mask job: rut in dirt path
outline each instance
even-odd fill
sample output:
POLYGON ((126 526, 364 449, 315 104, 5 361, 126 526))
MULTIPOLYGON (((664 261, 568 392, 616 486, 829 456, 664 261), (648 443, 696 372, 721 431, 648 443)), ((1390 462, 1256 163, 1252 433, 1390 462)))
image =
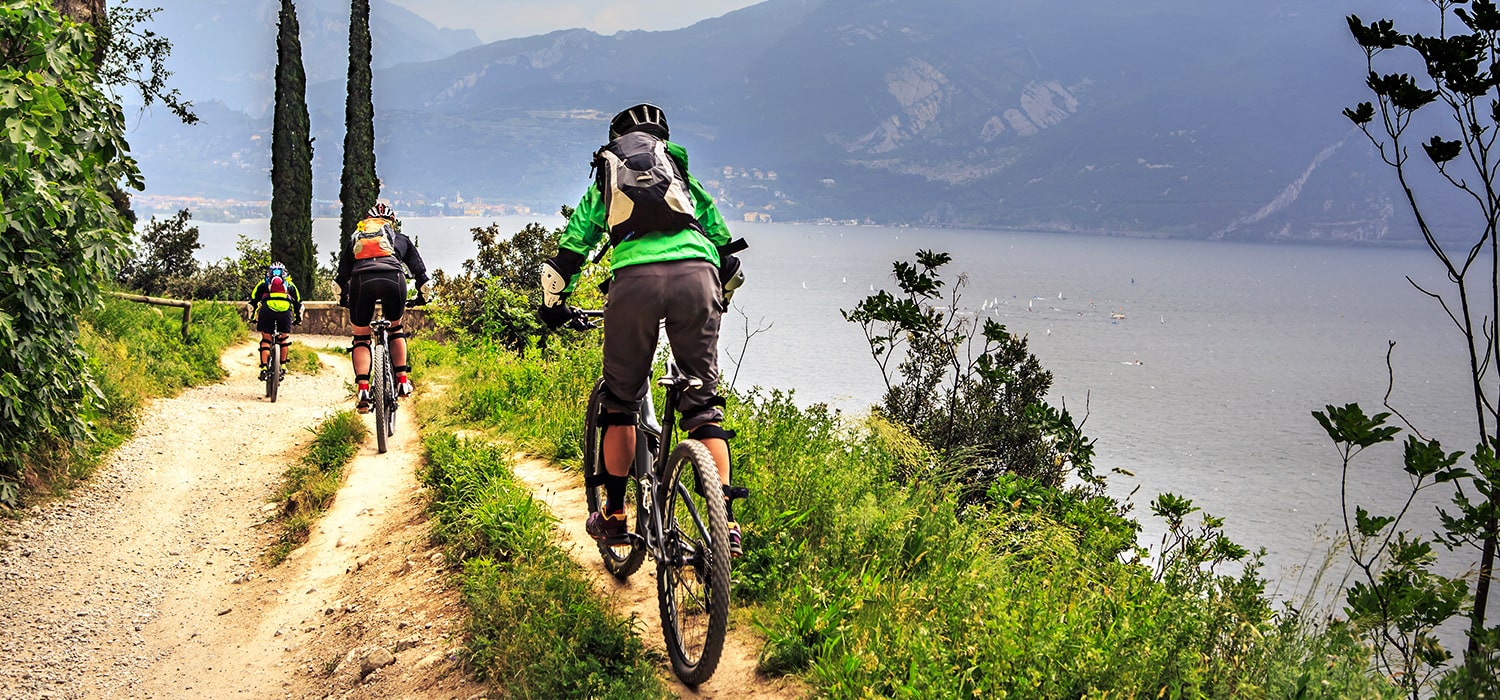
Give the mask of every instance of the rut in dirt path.
MULTIPOLYGON (((0 534, 0 685, 0 698, 84 698, 325 697, 332 674, 315 666, 332 651, 324 619, 343 596, 358 557, 379 561, 384 546, 412 544, 381 539, 402 525, 421 528, 420 511, 413 519, 414 466, 418 459, 414 421, 406 414, 387 460, 358 459, 348 467, 346 488, 309 542, 281 567, 265 570, 263 555, 276 531, 263 525, 275 506, 267 504, 286 469, 310 437, 306 429, 349 404, 346 359, 325 356, 326 367, 317 375, 288 374, 275 405, 266 400, 256 376, 255 344, 241 344, 226 351, 222 362, 229 375, 222 383, 187 390, 176 398, 153 402, 144 412, 135 439, 115 451, 92 480, 66 500, 31 509, 21 521, 5 523, 0 534)), ((402 651, 429 659, 426 676, 444 677, 432 668, 447 658, 447 625, 428 622, 402 651)), ((400 561, 387 568, 417 584, 441 577, 414 572, 411 563, 400 561)), ((476 688, 459 678, 431 697, 468 697, 476 688)))
MULTIPOLYGON (((586 492, 580 475, 522 455, 512 457, 514 472, 552 512, 559 520, 558 528, 563 547, 584 570, 599 592, 613 601, 622 614, 637 616, 641 621, 640 631, 645 645, 665 654, 657 595, 655 565, 649 560, 626 581, 619 581, 603 569, 596 544, 585 532, 586 492)), ((792 678, 768 678, 757 671, 757 657, 763 642, 754 632, 737 625, 731 615, 731 625, 719 664, 713 676, 695 690, 678 682, 669 665, 662 666, 663 675, 677 694, 683 697, 735 699, 742 698, 768 698, 788 700, 807 696, 810 691, 792 678)))

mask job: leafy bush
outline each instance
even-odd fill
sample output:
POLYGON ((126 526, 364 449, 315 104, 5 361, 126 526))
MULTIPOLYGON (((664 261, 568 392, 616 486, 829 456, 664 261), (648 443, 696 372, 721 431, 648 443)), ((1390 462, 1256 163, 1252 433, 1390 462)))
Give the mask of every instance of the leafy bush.
POLYGON ((193 276, 172 278, 166 285, 165 292, 170 297, 188 299, 209 299, 229 301, 242 301, 248 299, 255 286, 265 277, 267 267, 272 263, 268 242, 257 240, 241 235, 236 244, 236 256, 203 266, 193 276))
MULTIPOLYGON (((539 224, 531 223, 508 240, 502 240, 498 224, 470 229, 478 249, 476 257, 463 262, 463 275, 451 276, 439 271, 433 275, 434 303, 431 311, 436 324, 461 337, 491 339, 512 350, 520 350, 542 335, 544 328, 535 314, 541 300, 539 268, 544 261, 555 254, 561 229, 550 231, 539 224)), ((563 213, 565 217, 571 212, 565 207, 563 213)))
POLYGON ((192 214, 185 208, 170 218, 158 221, 154 216, 146 225, 135 248, 134 255, 123 264, 115 279, 123 286, 138 290, 148 295, 158 295, 164 292, 171 281, 180 278, 190 278, 198 274, 199 266, 192 252, 201 248, 198 228, 186 226, 192 214))
MULTIPOLYGON (((1313 413, 1340 450, 1345 501, 1342 505, 1346 550, 1357 571, 1356 580, 1346 591, 1352 620, 1376 649, 1378 664, 1415 700, 1437 689, 1461 697, 1500 697, 1500 626, 1492 617, 1500 568, 1500 408, 1497 394, 1500 303, 1500 239, 1495 235, 1500 222, 1500 188, 1493 176, 1500 163, 1493 145, 1500 118, 1500 84, 1492 78, 1500 69, 1500 9, 1493 0, 1432 0, 1436 34, 1402 32, 1391 18, 1367 23, 1350 14, 1346 24, 1366 61, 1366 84, 1375 99, 1342 111, 1397 174, 1404 201, 1429 250, 1445 272, 1445 287, 1413 286, 1438 304, 1469 359, 1461 368, 1474 397, 1471 424, 1477 428, 1468 467, 1458 465, 1463 452, 1448 453, 1413 423, 1416 416, 1391 407, 1397 373, 1389 350, 1387 406, 1410 429, 1402 467, 1412 481, 1404 507, 1388 514, 1371 513, 1346 499, 1352 457, 1370 446, 1392 440, 1399 428, 1383 425, 1389 412, 1369 417, 1355 404, 1313 413), (1441 530, 1431 535, 1407 532, 1407 516, 1419 492, 1439 483, 1452 490, 1451 507, 1437 509, 1441 530), (1462 665, 1449 665, 1453 654, 1440 643, 1434 630, 1459 615, 1468 619, 1462 665), (1435 573, 1439 546, 1475 570, 1471 582, 1435 573), (1466 236, 1440 238, 1430 224, 1438 217, 1459 221, 1466 236), (1419 143, 1425 158, 1411 158, 1407 145, 1419 143)), ((1437 415, 1434 422, 1452 426, 1453 416, 1437 415)))
POLYGON ((981 323, 960 313, 961 290, 968 278, 961 274, 945 298, 939 269, 951 261, 949 254, 918 250, 915 264, 899 261, 893 265, 900 296, 881 290, 843 313, 846 320, 861 325, 888 388, 880 408, 882 414, 907 428, 951 465, 939 476, 967 487, 967 500, 979 500, 993 480, 1006 473, 1034 479, 1048 486, 1060 486, 1071 470, 1092 482, 1092 442, 1084 437, 1067 411, 1053 409, 1044 399, 1053 378, 1028 350, 1026 337, 1014 335, 990 318, 981 323))
POLYGON ((19 477, 27 457, 45 443, 69 444, 86 440, 89 430, 79 406, 98 393, 78 339, 80 314, 98 304, 100 283, 109 278, 128 242, 129 224, 117 182, 141 188, 141 177, 127 150, 122 112, 115 99, 101 88, 92 29, 61 17, 50 3, 25 2, 0 4, 0 47, 7 47, 0 71, 0 213, 0 346, 0 444, 0 484, 19 477))

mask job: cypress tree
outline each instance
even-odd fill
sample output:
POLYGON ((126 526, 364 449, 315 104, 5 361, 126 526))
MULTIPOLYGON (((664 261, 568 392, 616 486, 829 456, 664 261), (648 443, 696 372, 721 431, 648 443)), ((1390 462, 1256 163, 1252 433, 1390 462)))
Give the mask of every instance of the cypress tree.
POLYGON ((312 145, 308 112, 305 99, 306 81, 299 36, 300 31, 295 8, 291 0, 281 0, 272 147, 271 257, 286 264, 294 282, 304 294, 312 292, 316 267, 316 253, 312 238, 312 145))
POLYGON ((341 182, 340 256, 346 255, 354 228, 368 209, 376 203, 379 195, 374 146, 371 62, 371 41, 369 29, 370 0, 352 0, 349 39, 349 60, 347 82, 345 133, 341 182))

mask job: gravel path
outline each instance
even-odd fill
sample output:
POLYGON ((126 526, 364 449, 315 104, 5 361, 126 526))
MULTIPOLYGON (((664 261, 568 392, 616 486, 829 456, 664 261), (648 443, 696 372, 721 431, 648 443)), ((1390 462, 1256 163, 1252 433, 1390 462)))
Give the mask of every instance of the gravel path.
POLYGON ((439 557, 425 550, 425 522, 413 473, 421 458, 414 419, 404 410, 389 454, 376 456, 372 439, 348 470, 345 489, 304 546, 277 569, 265 569, 263 555, 277 531, 264 523, 277 507, 269 503, 287 468, 323 417, 350 406, 346 359, 324 355, 325 367, 318 375, 288 375, 275 405, 266 400, 257 374, 254 344, 232 347, 222 359, 229 378, 153 404, 145 411, 135 439, 115 451, 93 479, 66 500, 30 509, 23 518, 0 526, 0 698, 78 698, 361 697, 468 698, 483 690, 452 671, 452 634, 458 610, 439 557), (381 593, 394 587, 406 597, 394 602, 381 593), (374 656, 378 669, 360 668, 374 656))

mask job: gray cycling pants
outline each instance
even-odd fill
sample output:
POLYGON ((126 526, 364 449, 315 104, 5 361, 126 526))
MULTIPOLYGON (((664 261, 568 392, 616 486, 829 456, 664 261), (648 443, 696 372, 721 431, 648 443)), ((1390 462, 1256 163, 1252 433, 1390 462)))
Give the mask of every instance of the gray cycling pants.
POLYGON ((702 386, 685 392, 680 410, 680 428, 689 431, 705 423, 723 421, 723 410, 712 402, 719 379, 717 363, 719 330, 724 306, 716 268, 707 261, 694 259, 627 266, 614 272, 604 312, 604 379, 608 390, 603 402, 607 411, 636 412, 649 391, 650 373, 656 353, 660 321, 665 320, 665 328, 674 358, 684 374, 704 381, 702 386))

